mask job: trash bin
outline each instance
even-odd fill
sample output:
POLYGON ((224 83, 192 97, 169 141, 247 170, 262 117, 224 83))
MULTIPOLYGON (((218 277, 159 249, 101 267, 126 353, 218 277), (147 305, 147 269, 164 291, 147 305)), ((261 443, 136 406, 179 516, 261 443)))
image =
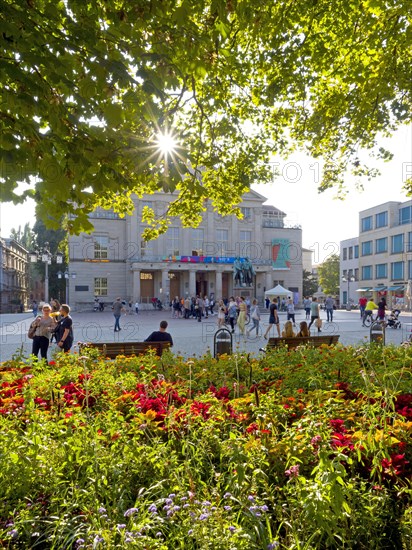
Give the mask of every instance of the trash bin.
POLYGON ((217 359, 219 355, 226 354, 232 354, 232 335, 230 331, 225 328, 221 328, 215 333, 214 340, 214 357, 217 359))
POLYGON ((373 322, 370 328, 370 340, 371 344, 373 342, 385 345, 385 324, 378 321, 374 321, 376 322, 373 322))

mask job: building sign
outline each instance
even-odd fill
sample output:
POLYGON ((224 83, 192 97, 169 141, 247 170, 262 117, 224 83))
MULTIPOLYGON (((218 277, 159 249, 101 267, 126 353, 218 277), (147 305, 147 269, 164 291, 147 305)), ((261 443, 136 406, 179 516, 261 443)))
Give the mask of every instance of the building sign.
MULTIPOLYGON (((191 263, 200 263, 204 264, 208 263, 225 264, 233 264, 236 258, 234 257, 228 257, 206 256, 176 256, 170 255, 168 256, 163 256, 161 261, 168 262, 191 263)), ((239 261, 244 262, 246 258, 241 257, 239 261)))
POLYGON ((289 239, 272 239, 272 268, 275 270, 289 270, 291 266, 290 258, 289 255, 290 243, 289 239))

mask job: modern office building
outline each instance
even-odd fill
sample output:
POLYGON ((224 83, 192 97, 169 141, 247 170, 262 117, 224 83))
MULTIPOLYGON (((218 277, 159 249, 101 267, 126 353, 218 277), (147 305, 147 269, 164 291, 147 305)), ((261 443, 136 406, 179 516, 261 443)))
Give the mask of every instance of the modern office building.
POLYGON ((253 190, 244 195, 241 207, 243 220, 232 216, 221 217, 209 205, 203 216, 203 220, 198 228, 183 228, 177 217, 166 233, 154 241, 144 242, 141 237, 146 225, 141 222, 142 208, 146 206, 152 207, 158 217, 165 212, 168 204, 175 196, 159 192, 139 199, 134 196, 135 210, 132 215, 121 218, 111 210, 98 209, 90 216, 95 229, 93 233, 69 237, 69 254, 70 270, 76 272, 75 284, 69 286, 69 304, 78 309, 89 308, 96 296, 110 304, 118 295, 127 301, 139 300, 142 305, 151 303, 153 296, 166 303, 176 296, 211 295, 218 299, 232 295, 256 296, 262 303, 265 290, 280 284, 290 290, 296 301, 300 301, 302 290, 302 231, 300 227, 286 227, 284 220, 286 215, 275 207, 264 204, 267 199, 253 190), (243 263, 248 257, 252 262, 255 274, 252 286, 236 286, 233 276, 236 257, 243 263))
MULTIPOLYGON (((345 275, 344 270, 348 273, 356 269, 355 254, 359 253, 358 264, 358 284, 357 293, 372 297, 376 303, 383 296, 386 300, 389 307, 399 306, 407 307, 412 276, 412 200, 404 202, 388 202, 359 212, 359 247, 356 249, 356 239, 341 242, 341 276, 345 275), (349 267, 349 253, 351 249, 353 257, 352 262, 349 267)), ((343 285, 342 290, 346 290, 343 285)))
POLYGON ((340 290, 339 297, 341 306, 345 307, 358 303, 359 295, 357 291, 359 283, 359 239, 357 237, 345 240, 340 242, 340 290))

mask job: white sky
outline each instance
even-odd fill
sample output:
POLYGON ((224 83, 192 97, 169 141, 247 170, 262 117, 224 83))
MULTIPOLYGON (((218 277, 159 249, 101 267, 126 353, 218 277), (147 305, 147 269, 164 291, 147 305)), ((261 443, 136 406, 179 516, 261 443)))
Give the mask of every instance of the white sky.
MULTIPOLYGON (((285 161, 281 161, 278 167, 283 175, 267 185, 254 185, 253 188, 268 199, 268 203, 275 206, 287 214, 286 223, 300 225, 303 231, 303 246, 314 250, 313 262, 318 263, 334 252, 338 253, 340 240, 358 236, 358 211, 389 201, 402 201, 409 200, 402 188, 407 176, 412 177, 412 126, 401 128, 391 140, 382 140, 380 144, 387 146, 395 155, 393 161, 374 165, 381 169, 382 175, 369 182, 364 179, 364 192, 356 190, 355 182, 348 178, 347 185, 350 192, 343 201, 335 199, 336 191, 330 190, 320 194, 317 192, 316 171, 312 166, 314 161, 302 155, 298 155, 285 161)), ((12 228, 23 227, 25 223, 35 224, 33 201, 15 206, 9 203, 2 203, 0 207, 0 226, 1 236, 8 237, 12 228)))

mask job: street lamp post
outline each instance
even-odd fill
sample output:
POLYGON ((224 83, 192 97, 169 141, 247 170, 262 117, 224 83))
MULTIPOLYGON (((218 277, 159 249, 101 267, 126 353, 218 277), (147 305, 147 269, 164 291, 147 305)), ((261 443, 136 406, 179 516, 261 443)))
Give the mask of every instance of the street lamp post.
MULTIPOLYGON (((44 263, 45 267, 44 295, 44 301, 47 303, 49 300, 49 277, 48 266, 51 264, 53 256, 49 249, 49 243, 45 242, 43 246, 41 251, 32 251, 29 253, 30 261, 33 263, 37 262, 40 259, 44 263)), ((55 254, 55 259, 57 264, 63 264, 63 255, 60 251, 55 254)))
POLYGON ((342 278, 342 282, 347 282, 347 291, 346 310, 349 311, 351 309, 349 296, 350 286, 350 282, 354 282, 355 281, 355 277, 353 276, 349 276, 347 277, 343 276, 342 278))
POLYGON ((60 271, 58 271, 57 275, 60 280, 64 275, 65 281, 66 279, 65 292, 65 303, 69 305, 69 294, 70 282, 70 278, 75 279, 76 277, 76 273, 74 272, 70 272, 66 269, 64 273, 60 271))

